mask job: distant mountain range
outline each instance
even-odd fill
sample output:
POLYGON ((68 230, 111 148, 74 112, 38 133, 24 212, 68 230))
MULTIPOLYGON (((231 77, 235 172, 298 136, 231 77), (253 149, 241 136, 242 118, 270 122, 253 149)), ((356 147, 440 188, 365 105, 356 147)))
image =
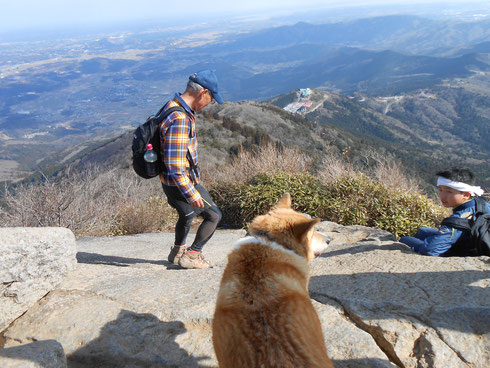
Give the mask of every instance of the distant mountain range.
MULTIPOLYGON (((73 39, 43 44, 9 46, 0 58, 0 162, 19 165, 17 171, 28 172, 78 159, 139 124, 176 91, 182 91, 188 76, 199 69, 213 68, 219 77, 222 93, 228 101, 269 101, 279 108, 261 107, 283 119, 282 102, 295 95, 297 88, 316 88, 315 95, 322 102, 313 112, 306 110, 305 116, 295 115, 286 119, 303 119, 304 128, 316 141, 322 129, 337 129, 336 138, 348 137, 348 143, 318 141, 322 145, 379 147, 420 166, 417 170, 427 173, 435 166, 459 161, 470 164, 486 181, 490 175, 484 163, 489 161, 490 85, 490 21, 461 22, 432 20, 411 16, 387 16, 330 24, 309 24, 304 22, 247 33, 229 32, 225 29, 193 33, 188 31, 179 35, 158 31, 102 36, 95 39, 73 39)), ((209 144, 217 158, 223 158, 239 143, 230 136, 228 140, 213 138, 209 144)), ((263 123, 257 125, 273 139, 288 141, 287 134, 282 137, 274 135, 276 126, 272 118, 270 128, 263 123)), ((230 114, 256 102, 226 104, 222 113, 230 114)), ((258 112, 239 123, 246 126, 263 116, 258 112)), ((291 145, 300 143, 292 138, 291 145)))
MULTIPOLYGON (((490 64, 482 60, 479 54, 467 54, 454 58, 448 58, 417 56, 409 56, 391 51, 369 51, 352 48, 342 48, 335 50, 331 50, 315 60, 275 71, 261 73, 242 80, 233 93, 245 99, 250 99, 252 95, 265 97, 277 95, 285 91, 301 87, 313 87, 334 90, 347 94, 358 92, 374 95, 390 95, 408 92, 441 84, 445 79, 462 78, 473 75, 477 71, 490 72, 490 64)), ((308 48, 319 50, 316 45, 301 45, 303 52, 308 53, 308 48)))
POLYGON ((469 22, 461 22, 434 20, 408 15, 395 15, 389 16, 375 17, 344 22, 321 24, 312 24, 301 22, 291 25, 272 28, 250 34, 240 35, 226 43, 221 43, 219 47, 210 46, 209 50, 228 52, 232 51, 259 50, 309 43, 337 46, 347 46, 360 48, 384 50, 389 49, 408 54, 431 55, 463 45, 470 45, 488 41, 490 33, 490 20, 485 20, 469 22))

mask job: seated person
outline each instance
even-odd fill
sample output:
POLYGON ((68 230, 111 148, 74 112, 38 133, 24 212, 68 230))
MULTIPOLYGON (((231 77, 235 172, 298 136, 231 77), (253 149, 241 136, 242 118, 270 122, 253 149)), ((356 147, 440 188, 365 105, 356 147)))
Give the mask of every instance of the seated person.
MULTIPOLYGON (((453 213, 450 217, 465 218, 471 218, 475 212, 475 202, 471 196, 480 196, 485 192, 478 186, 474 186, 474 175, 470 170, 461 168, 453 168, 451 169, 437 173, 438 177, 437 184, 440 199, 444 207, 453 208, 453 213)), ((399 241, 409 246, 413 250, 418 253, 431 256, 451 256, 450 248, 463 236, 469 236, 466 231, 449 226, 443 225, 437 229, 431 228, 420 228, 415 235, 415 237, 406 236, 401 238, 399 241)), ((486 202, 488 212, 490 209, 490 205, 486 202)))

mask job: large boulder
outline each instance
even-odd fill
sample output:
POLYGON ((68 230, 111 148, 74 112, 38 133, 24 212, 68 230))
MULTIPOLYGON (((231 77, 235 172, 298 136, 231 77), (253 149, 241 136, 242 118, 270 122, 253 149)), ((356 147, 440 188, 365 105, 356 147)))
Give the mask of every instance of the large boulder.
MULTIPOLYGON (((336 367, 429 367, 433 368, 468 367, 481 368, 489 366, 490 296, 486 289, 489 285, 488 258, 433 258, 414 254, 387 232, 359 226, 346 227, 326 222, 317 225, 333 238, 330 250, 311 263, 310 292, 321 321, 329 354, 336 367)), ((174 237, 171 233, 137 235, 114 238, 85 238, 77 241, 78 263, 59 287, 40 300, 4 332, 6 350, 39 340, 55 339, 62 345, 68 359, 68 367, 217 367, 211 339, 211 325, 219 282, 234 242, 243 236, 243 231, 218 231, 205 248, 204 255, 216 266, 205 270, 184 270, 165 261, 174 237)))
POLYGON ((378 230, 355 226, 344 228, 332 223, 322 223, 323 230, 344 233, 347 228, 351 237, 358 233, 358 241, 353 244, 338 243, 334 240, 332 245, 321 261, 313 263, 310 289, 312 298, 323 304, 336 304, 340 306, 343 315, 359 328, 369 333, 391 362, 403 367, 490 367, 490 295, 488 288, 490 284, 489 257, 471 258, 457 257, 453 258, 431 257, 416 254, 402 244, 390 241, 391 234, 378 230), (361 240, 363 232, 367 235, 361 240))
POLYGON ((66 228, 0 228, 0 331, 4 330, 9 324, 50 291, 59 285, 68 272, 76 266, 76 242, 74 234, 66 228))

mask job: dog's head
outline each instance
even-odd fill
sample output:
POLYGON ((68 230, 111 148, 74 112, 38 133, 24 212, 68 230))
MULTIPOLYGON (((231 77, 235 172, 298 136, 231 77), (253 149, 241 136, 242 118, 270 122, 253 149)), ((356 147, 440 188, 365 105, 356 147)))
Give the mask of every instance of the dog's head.
POLYGON ((314 230, 313 226, 322 220, 314 219, 291 208, 291 197, 287 192, 278 202, 272 210, 266 214, 255 218, 250 225, 248 230, 251 235, 258 236, 263 236, 304 257, 309 261, 313 260, 316 254, 323 252, 328 247, 328 240, 325 236, 314 230))

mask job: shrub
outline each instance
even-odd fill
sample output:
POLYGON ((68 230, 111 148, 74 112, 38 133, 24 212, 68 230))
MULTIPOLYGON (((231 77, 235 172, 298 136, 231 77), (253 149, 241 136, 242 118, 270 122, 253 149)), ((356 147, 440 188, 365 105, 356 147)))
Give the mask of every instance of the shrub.
POLYGON ((411 235, 421 226, 433 227, 438 226, 443 217, 447 216, 446 209, 438 205, 424 195, 399 189, 388 188, 362 174, 341 177, 335 182, 327 186, 330 197, 328 204, 328 212, 326 218, 331 221, 346 225, 363 225, 387 230, 396 236, 411 235))
POLYGON ((335 181, 325 184, 310 174, 289 174, 278 172, 270 175, 260 174, 243 184, 231 183, 214 186, 211 190, 213 197, 224 214, 222 224, 234 227, 244 227, 256 216, 267 212, 285 192, 289 192, 293 200, 293 207, 297 210, 322 219, 335 222, 344 225, 362 225, 380 228, 392 232, 396 237, 412 234, 421 226, 437 226, 442 218, 446 216, 446 210, 423 195, 399 190, 389 190, 380 184, 362 174, 342 176, 335 181))
MULTIPOLYGON (((397 236, 412 235, 421 226, 435 227, 446 214, 446 210, 418 192, 411 181, 400 186, 401 168, 389 160, 378 158, 372 159, 376 164, 369 167, 368 176, 355 171, 349 161, 331 154, 321 158, 322 169, 316 177, 309 172, 314 160, 296 149, 282 148, 269 143, 252 151, 241 151, 224 166, 205 173, 209 179, 206 185, 223 214, 221 225, 234 228, 246 226, 255 216, 266 213, 286 191, 292 195, 294 209, 316 217, 345 225, 364 225, 388 230, 397 236)), ((6 190, 0 210, 0 223, 4 226, 63 226, 72 230, 77 237, 86 235, 97 236, 131 234, 166 230, 176 224, 176 212, 166 203, 159 180, 141 180, 130 170, 100 172, 96 167, 86 171, 57 178, 45 178, 41 183, 19 186, 6 190)))
POLYGON ((121 171, 111 170, 107 172, 102 172, 97 168, 93 167, 81 173, 69 174, 60 178, 44 178, 43 182, 26 185, 22 185, 6 190, 3 200, 5 205, 0 210, 0 221, 3 226, 61 226, 66 227, 73 231, 77 237, 88 235, 95 236, 130 234, 151 231, 158 231, 175 223, 175 217, 170 207, 162 197, 163 193, 159 180, 146 181, 139 178, 130 170, 121 171))
POLYGON ((327 204, 328 198, 327 188, 316 178, 310 174, 288 174, 280 172, 271 175, 260 174, 252 178, 244 184, 230 183, 214 186, 211 190, 211 194, 223 214, 222 225, 234 227, 244 227, 257 215, 266 213, 282 196, 285 192, 289 192, 293 199, 293 206, 296 210, 323 218, 327 204))
POLYGON ((254 150, 239 150, 237 155, 231 157, 229 162, 221 167, 213 169, 212 173, 206 173, 206 178, 213 186, 225 183, 244 183, 259 174, 278 172, 286 172, 292 174, 306 172, 311 168, 313 162, 312 158, 296 149, 292 148, 279 147, 271 143, 254 148, 254 150))
POLYGON ((126 202, 118 208, 115 218, 114 225, 110 232, 110 235, 123 235, 166 231, 168 227, 176 222, 177 218, 176 212, 167 204, 166 200, 161 197, 151 197, 143 201, 132 199, 126 202))

